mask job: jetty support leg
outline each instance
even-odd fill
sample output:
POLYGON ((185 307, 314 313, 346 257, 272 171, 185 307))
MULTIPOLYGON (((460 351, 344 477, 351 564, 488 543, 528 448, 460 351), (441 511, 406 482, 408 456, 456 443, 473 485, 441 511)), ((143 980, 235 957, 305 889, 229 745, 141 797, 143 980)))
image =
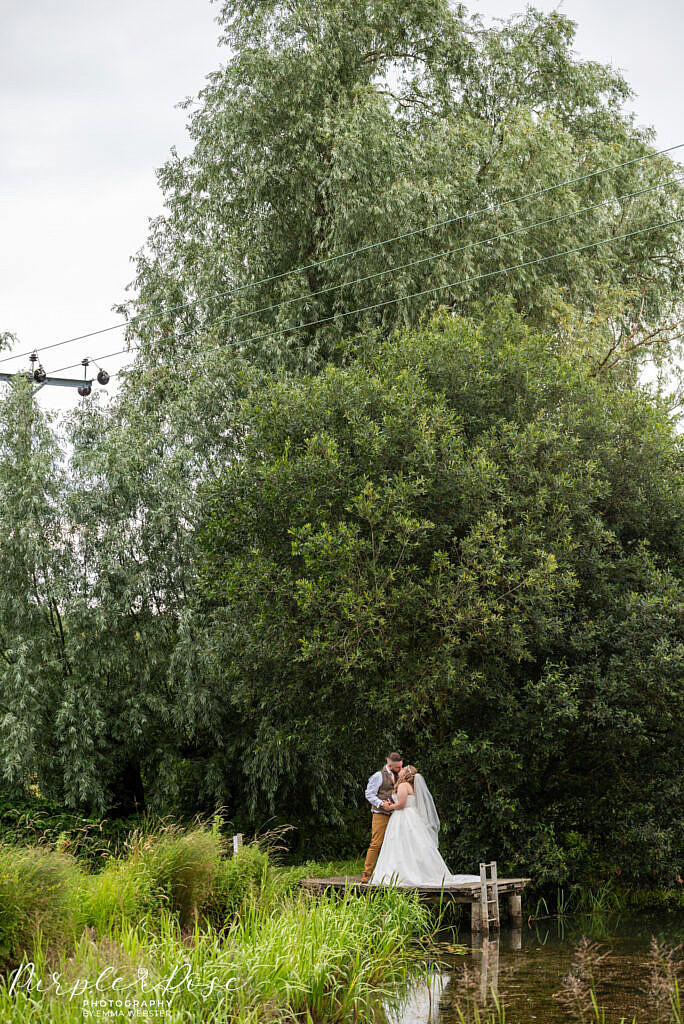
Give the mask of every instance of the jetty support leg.
POLYGON ((486 931, 488 934, 488 923, 482 921, 481 904, 479 899, 471 901, 471 932, 474 934, 479 934, 486 931))
POLYGON ((508 896, 508 913, 510 926, 514 928, 522 928, 522 911, 521 894, 512 894, 508 896))

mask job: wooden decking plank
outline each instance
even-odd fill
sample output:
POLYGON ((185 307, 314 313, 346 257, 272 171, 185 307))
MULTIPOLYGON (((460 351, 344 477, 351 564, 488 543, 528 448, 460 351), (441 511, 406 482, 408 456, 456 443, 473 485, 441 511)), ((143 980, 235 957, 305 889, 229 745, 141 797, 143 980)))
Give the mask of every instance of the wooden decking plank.
MULTIPOLYGON (((437 898, 445 897, 457 902, 469 903, 480 898, 480 882, 448 886, 397 886, 396 888, 407 892, 416 891, 421 895, 437 898)), ((337 876, 328 878, 308 878, 301 880, 301 886, 314 891, 328 889, 343 890, 347 889, 368 892, 382 887, 373 886, 361 882, 360 876, 337 876)), ((521 892, 531 879, 528 878, 498 879, 498 886, 499 894, 508 894, 521 892)))

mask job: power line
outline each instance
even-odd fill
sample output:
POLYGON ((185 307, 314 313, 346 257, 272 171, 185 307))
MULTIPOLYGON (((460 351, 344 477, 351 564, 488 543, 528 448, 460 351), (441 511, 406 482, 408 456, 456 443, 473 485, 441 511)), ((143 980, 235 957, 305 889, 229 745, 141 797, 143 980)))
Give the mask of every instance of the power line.
MULTIPOLYGON (((641 195, 669 185, 678 184, 684 181, 684 177, 652 185, 642 189, 609 198, 564 214, 542 220, 514 229, 471 242, 463 246, 446 250, 379 271, 353 280, 332 285, 314 292, 307 293, 255 310, 250 310, 237 315, 220 317, 210 322, 207 326, 226 325, 267 312, 272 312, 289 304, 314 298, 327 293, 349 287, 445 257, 454 255, 494 241, 499 241, 544 226, 566 220, 595 209, 641 195)), ((196 333, 197 328, 178 336, 178 340, 196 333)))
MULTIPOLYGON (((479 240, 471 242, 463 246, 443 251, 346 282, 329 286, 316 292, 299 296, 259 309, 245 312, 236 316, 220 317, 199 329, 194 329, 178 336, 178 340, 197 334, 199 330, 204 330, 221 324, 225 325, 266 312, 271 312, 286 305, 352 286, 444 257, 454 255, 493 241, 499 241, 544 226, 573 218, 595 209, 648 193, 660 188, 684 182, 683 177, 659 183, 628 193, 606 199, 552 218, 548 218, 479 240)), ((106 359, 131 350, 124 349, 99 358, 106 359)), ((71 364, 52 372, 58 372, 78 366, 81 362, 71 364)))
MULTIPOLYGON (((226 344, 226 348, 241 345, 245 346, 253 342, 307 328, 350 316, 367 312, 404 301, 497 276, 597 247, 606 244, 641 235, 647 232, 676 224, 684 223, 684 217, 661 222, 629 232, 611 236, 586 244, 495 270, 490 271, 383 301, 363 307, 339 312, 327 317, 253 336, 247 339, 226 344)), ((125 349, 97 358, 101 360, 131 351, 130 349, 125 349)), ((81 362, 66 366, 55 372, 60 372, 83 364, 81 362)))
MULTIPOLYGON (((103 361, 116 356, 138 350, 136 349, 127 348, 96 357, 98 358, 89 357, 89 362, 93 362, 97 366, 99 361, 103 361)), ((79 360, 78 362, 64 366, 53 371, 52 372, 53 374, 76 368, 77 367, 83 365, 83 360, 79 360)))
MULTIPOLYGON (((89 393, 94 379, 87 377, 87 368, 92 362, 100 371, 97 376, 98 383, 104 386, 114 377, 119 374, 111 374, 99 367, 99 362, 121 354, 125 354, 138 349, 127 348, 93 358, 88 357, 53 371, 48 375, 40 363, 37 371, 34 372, 34 368, 27 372, 18 371, 14 373, 0 373, 0 382, 9 383, 15 377, 25 376, 39 386, 34 389, 34 393, 40 390, 45 386, 64 386, 78 389, 83 396, 89 393), (60 378, 53 375, 79 367, 84 367, 84 375, 83 379, 60 378), (82 392, 80 388, 89 388, 82 392)), ((34 367, 37 356, 33 352, 32 357, 32 367, 34 367)))
POLYGON ((370 311, 399 302, 408 300, 491 277, 590 249, 601 245, 636 236, 652 230, 684 222, 684 217, 663 222, 630 232, 611 236, 597 241, 549 255, 522 262, 518 264, 451 282, 390 299, 356 309, 340 312, 321 319, 253 336, 239 343, 245 346, 252 342, 326 323, 345 317, 370 311))
MULTIPOLYGON (((355 249, 252 282, 230 288, 168 307, 156 313, 146 314, 94 331, 62 340, 40 348, 42 352, 112 331, 152 320, 191 306, 230 294, 237 294, 249 288, 254 288, 352 256, 441 227, 497 210, 597 176, 683 148, 682 143, 656 152, 646 154, 536 190, 520 196, 432 223, 386 239, 377 241, 355 249)), ((0 358, 0 363, 24 357, 31 354, 32 350, 0 358)))

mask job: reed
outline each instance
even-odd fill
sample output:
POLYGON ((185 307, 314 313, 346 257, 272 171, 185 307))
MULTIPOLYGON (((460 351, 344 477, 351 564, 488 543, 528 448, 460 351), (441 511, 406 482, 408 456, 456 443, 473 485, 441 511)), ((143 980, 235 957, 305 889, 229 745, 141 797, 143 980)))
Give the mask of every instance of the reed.
POLYGON ((648 993, 659 1022, 667 1022, 667 1024, 682 1024, 682 1014, 680 990, 680 981, 684 975, 682 951, 682 945, 672 947, 653 936, 651 940, 649 955, 649 974, 648 993))
POLYGON ((175 826, 165 826, 157 832, 134 832, 128 840, 126 857, 113 859, 96 875, 82 874, 80 896, 86 924, 105 934, 146 915, 159 916, 164 908, 176 915, 182 928, 188 929, 197 921, 207 921, 218 927, 235 916, 245 898, 258 892, 269 876, 268 855, 256 844, 245 845, 237 857, 225 857, 225 840, 214 830, 199 824, 185 831, 175 826))
POLYGON ((163 825, 156 833, 133 832, 129 842, 129 865, 143 880, 141 888, 146 888, 168 902, 169 909, 178 914, 181 925, 185 927, 197 920, 200 908, 206 903, 215 886, 225 851, 225 839, 218 833, 202 823, 186 830, 177 825, 163 825))
MULTIPOLYGON (((89 929, 81 935, 69 957, 62 954, 56 970, 66 990, 71 991, 81 978, 93 982, 102 971, 111 968, 125 985, 134 983, 140 969, 147 972, 148 985, 157 985, 160 996, 170 1003, 169 1021, 223 1019, 238 1022, 297 1021, 381 1021, 381 1003, 417 975, 426 957, 420 939, 429 929, 429 915, 416 899, 391 891, 372 894, 364 901, 348 895, 312 897, 304 893, 286 900, 275 913, 252 898, 229 929, 221 933, 209 925, 201 929, 197 922, 190 933, 182 929, 177 916, 168 911, 148 915, 136 923, 120 927, 116 939, 89 929)), ((73 999, 52 991, 39 998, 24 990, 10 994, 7 980, 0 985, 0 1019, 21 1023, 34 1020, 83 1021, 83 992, 73 999), (40 1003, 42 1016, 34 1015, 40 1003)), ((36 971, 47 963, 42 953, 36 963, 36 971)))
POLYGON ((609 881, 595 888, 579 887, 572 893, 575 913, 601 914, 611 911, 624 910, 624 896, 616 890, 613 882, 609 881))
POLYGON ((25 954, 30 954, 37 940, 41 937, 55 950, 73 939, 82 922, 76 895, 81 875, 76 860, 67 853, 45 847, 23 847, 0 845, 0 967, 8 968, 18 963, 25 954))
POLYGON ((138 865, 127 860, 116 859, 108 862, 102 871, 95 875, 83 874, 80 879, 79 893, 85 924, 103 934, 109 933, 122 924, 135 921, 148 912, 163 905, 163 895, 154 889, 152 879, 138 869, 138 865))

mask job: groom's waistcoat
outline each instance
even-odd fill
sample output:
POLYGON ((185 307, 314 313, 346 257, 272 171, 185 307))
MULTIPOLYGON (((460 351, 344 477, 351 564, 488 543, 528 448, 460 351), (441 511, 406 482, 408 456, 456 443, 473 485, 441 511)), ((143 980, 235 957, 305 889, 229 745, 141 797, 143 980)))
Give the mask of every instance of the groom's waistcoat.
MULTIPOLYGON (((394 780, 386 765, 381 769, 382 779, 377 795, 382 801, 391 799, 394 787, 394 780)), ((381 813, 387 815, 391 814, 389 811, 381 810, 377 810, 376 813, 381 813)))

